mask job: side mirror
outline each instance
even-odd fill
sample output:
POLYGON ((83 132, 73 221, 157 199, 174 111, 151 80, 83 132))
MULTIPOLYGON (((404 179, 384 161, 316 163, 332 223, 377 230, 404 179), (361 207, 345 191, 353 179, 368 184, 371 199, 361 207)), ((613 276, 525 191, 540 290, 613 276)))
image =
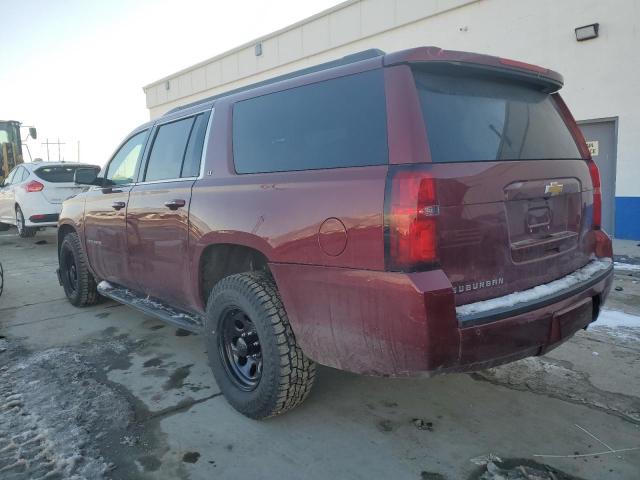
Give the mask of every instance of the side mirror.
POLYGON ((74 175, 74 183, 82 185, 96 185, 98 184, 97 180, 99 172, 99 169, 95 168, 76 168, 74 175))
POLYGON ((29 132, 30 136, 34 139, 37 139, 37 129, 34 127, 29 127, 29 132))

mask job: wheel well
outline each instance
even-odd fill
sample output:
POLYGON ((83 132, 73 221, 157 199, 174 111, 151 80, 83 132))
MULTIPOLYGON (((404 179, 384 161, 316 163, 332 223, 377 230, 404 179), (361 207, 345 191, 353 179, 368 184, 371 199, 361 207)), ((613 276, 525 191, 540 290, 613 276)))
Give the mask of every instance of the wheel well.
POLYGON ((58 254, 60 250, 60 247, 65 236, 69 234, 69 233, 73 233, 76 231, 75 230, 72 226, 64 224, 66 225, 63 225, 58 228, 57 237, 57 242, 58 254))
POLYGON ((200 276, 200 292, 203 304, 206 306, 210 292, 217 283, 224 278, 230 275, 251 271, 264 271, 269 272, 268 261, 265 255, 259 251, 252 248, 240 245, 228 244, 216 244, 206 248, 201 257, 199 270, 200 276))

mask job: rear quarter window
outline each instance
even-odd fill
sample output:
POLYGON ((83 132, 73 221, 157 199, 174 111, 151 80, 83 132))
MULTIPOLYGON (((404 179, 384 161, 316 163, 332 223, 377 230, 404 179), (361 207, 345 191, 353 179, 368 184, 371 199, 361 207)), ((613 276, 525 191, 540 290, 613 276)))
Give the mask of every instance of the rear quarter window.
POLYGON ((415 68, 414 76, 427 132, 433 162, 452 162, 549 159, 581 159, 578 148, 567 126, 557 110, 553 99, 549 94, 538 91, 526 84, 480 74, 445 74, 441 72, 415 68))
POLYGON ((233 149, 236 173, 257 173, 351 167, 386 164, 388 160, 385 95, 382 69, 311 84, 238 102, 233 108, 233 149))

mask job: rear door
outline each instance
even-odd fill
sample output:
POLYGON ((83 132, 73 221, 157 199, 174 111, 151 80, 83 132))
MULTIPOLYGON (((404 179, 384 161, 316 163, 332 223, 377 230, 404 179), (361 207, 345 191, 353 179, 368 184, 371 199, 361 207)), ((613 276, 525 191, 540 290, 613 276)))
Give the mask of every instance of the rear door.
POLYGON ((90 264, 99 278, 132 288, 133 284, 128 263, 126 243, 126 208, 129 198, 129 193, 134 184, 148 135, 148 129, 135 134, 124 142, 107 166, 104 177, 104 186, 91 188, 86 194, 84 226, 86 249, 90 264))
POLYGON ((575 139, 562 115, 557 98, 528 83, 491 71, 452 65, 414 68, 414 75, 426 129, 432 163, 431 172, 437 180, 437 191, 440 208, 438 223, 438 243, 440 263, 453 284, 458 305, 531 288, 564 276, 588 263, 593 250, 590 234, 593 191, 588 165, 582 158, 575 139))
POLYGON ((157 125, 152 134, 152 139, 146 162, 141 172, 140 182, 131 190, 127 212, 128 248, 129 263, 138 289, 150 295, 177 306, 185 306, 190 275, 188 256, 189 213, 192 186, 199 175, 205 134, 207 130, 210 111, 157 125))

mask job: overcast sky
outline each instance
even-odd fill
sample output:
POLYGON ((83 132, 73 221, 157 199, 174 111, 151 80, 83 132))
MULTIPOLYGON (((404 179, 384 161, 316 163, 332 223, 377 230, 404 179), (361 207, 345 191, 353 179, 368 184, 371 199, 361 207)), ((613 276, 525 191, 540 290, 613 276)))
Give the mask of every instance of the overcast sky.
MULTIPOLYGON (((20 121, 38 127, 38 139, 27 141, 33 158, 47 156, 44 140, 66 142, 61 148, 61 157, 67 161, 77 161, 77 142, 80 141, 80 161, 103 165, 121 140, 132 129, 149 118, 142 87, 148 83, 338 4, 340 0, 224 0, 119 0, 97 1, 75 0, 0 0, 2 24, 0 31, 0 119, 20 121)), ((58 146, 50 146, 50 160, 58 160, 58 146)), ((25 161, 30 160, 25 148, 25 161)))

